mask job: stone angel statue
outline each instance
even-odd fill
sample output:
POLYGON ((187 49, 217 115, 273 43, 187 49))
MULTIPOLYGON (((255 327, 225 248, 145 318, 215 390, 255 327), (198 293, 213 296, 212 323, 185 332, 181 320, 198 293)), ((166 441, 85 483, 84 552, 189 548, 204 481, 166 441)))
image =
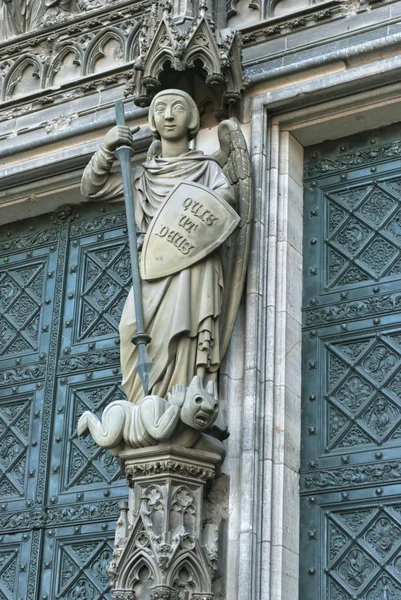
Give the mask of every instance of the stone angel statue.
MULTIPOLYGON (((174 273, 150 280, 142 275, 142 293, 144 312, 145 330, 152 337, 148 349, 152 364, 149 382, 149 393, 164 399, 176 384, 189 386, 194 376, 199 377, 204 385, 216 380, 219 367, 228 345, 241 298, 247 266, 252 208, 251 169, 247 147, 239 125, 230 120, 223 121, 218 128, 220 148, 213 156, 205 156, 202 151, 189 149, 189 141, 195 138, 201 125, 197 107, 190 95, 182 91, 170 89, 159 93, 154 97, 149 110, 149 126, 156 140, 150 145, 146 162, 133 171, 133 183, 135 195, 135 220, 140 233, 138 244, 144 244, 144 254, 149 235, 156 235, 151 225, 174 188, 183 183, 206 188, 225 204, 229 204, 239 215, 238 225, 232 234, 221 245, 217 242, 211 250, 204 250, 203 257, 190 265, 178 263, 174 273)), ((128 127, 121 126, 112 128, 84 171, 81 188, 83 196, 91 200, 115 200, 123 196, 123 187, 120 174, 110 172, 114 161, 114 150, 121 145, 133 145, 133 137, 128 127)), ((121 361, 124 388, 129 401, 138 405, 143 398, 142 384, 136 372, 137 350, 131 341, 136 329, 134 298, 132 288, 126 301, 120 323, 121 361)), ((199 206, 184 225, 192 228, 205 212, 199 213, 199 206)))

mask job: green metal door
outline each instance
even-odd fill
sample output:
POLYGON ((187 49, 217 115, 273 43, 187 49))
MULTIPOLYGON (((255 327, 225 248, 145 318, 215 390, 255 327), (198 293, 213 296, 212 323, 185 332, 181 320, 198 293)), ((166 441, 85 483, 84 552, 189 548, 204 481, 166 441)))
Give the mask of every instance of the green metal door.
POLYGON ((0 600, 97 600, 110 598, 106 567, 111 558, 113 545, 113 530, 120 500, 127 497, 126 487, 120 478, 117 462, 96 447, 90 439, 78 439, 76 433, 77 418, 87 409, 101 413, 106 403, 123 396, 120 386, 118 323, 130 282, 129 254, 127 248, 124 210, 120 205, 60 209, 55 214, 0 228, 0 600))
POLYGON ((401 600, 401 140, 401 125, 376 131, 307 149, 305 167, 303 385, 301 496, 301 549, 300 600, 401 600))

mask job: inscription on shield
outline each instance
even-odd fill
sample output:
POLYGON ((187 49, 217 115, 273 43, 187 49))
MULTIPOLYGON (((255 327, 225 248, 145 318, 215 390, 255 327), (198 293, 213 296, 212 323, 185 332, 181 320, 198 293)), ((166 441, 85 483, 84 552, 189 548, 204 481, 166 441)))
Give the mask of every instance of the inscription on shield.
POLYGON ((189 267, 208 255, 225 241, 239 224, 240 218, 231 206, 225 201, 203 185, 190 182, 181 182, 172 191, 163 203, 154 217, 145 237, 141 260, 141 275, 144 280, 151 280, 171 275, 189 267))

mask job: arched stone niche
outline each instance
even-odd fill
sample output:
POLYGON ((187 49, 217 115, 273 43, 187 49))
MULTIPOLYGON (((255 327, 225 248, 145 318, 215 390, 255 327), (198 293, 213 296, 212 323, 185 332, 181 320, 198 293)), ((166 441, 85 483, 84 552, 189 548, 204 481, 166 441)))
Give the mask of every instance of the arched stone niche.
POLYGON ((40 63, 32 57, 24 57, 12 67, 8 73, 5 82, 5 100, 13 99, 37 92, 41 89, 41 79, 42 71, 40 63))
POLYGON ((155 583, 154 579, 154 575, 151 567, 144 560, 139 562, 139 563, 135 569, 133 576, 132 588, 135 594, 135 598, 138 600, 147 600, 150 596, 150 592, 155 583))
POLYGON ((128 30, 111 27, 97 35, 87 32, 75 40, 68 40, 61 42, 56 46, 55 53, 50 63, 49 56, 44 53, 33 53, 27 54, 17 59, 0 61, 0 101, 20 98, 50 87, 57 87, 70 82, 78 82, 85 75, 100 73, 114 69, 129 60, 133 60, 138 53, 138 34, 140 30, 140 22, 132 22, 128 30))
POLYGON ((75 47, 72 45, 68 45, 60 51, 51 65, 48 83, 51 86, 58 86, 68 82, 76 80, 80 78, 82 74, 82 61, 83 63, 82 53, 79 48, 75 47))
POLYGON ((126 60, 129 61, 135 60, 139 53, 139 47, 138 36, 140 32, 141 22, 136 22, 133 26, 128 36, 127 43, 126 60))
POLYGON ((85 67, 85 74, 92 73, 99 73, 116 67, 124 63, 125 57, 125 41, 120 31, 116 29, 112 29, 102 32, 100 36, 96 36, 87 49, 87 61, 85 67))

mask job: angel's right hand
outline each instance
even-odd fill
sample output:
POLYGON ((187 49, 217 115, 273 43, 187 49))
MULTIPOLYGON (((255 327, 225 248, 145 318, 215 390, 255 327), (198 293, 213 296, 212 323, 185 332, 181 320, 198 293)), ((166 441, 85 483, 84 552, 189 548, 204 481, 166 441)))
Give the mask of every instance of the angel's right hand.
POLYGON ((104 146, 108 151, 114 152, 118 147, 123 146, 128 146, 133 147, 134 142, 133 139, 133 134, 139 130, 139 127, 135 127, 133 131, 130 130, 128 126, 115 126, 108 132, 104 140, 104 146))

